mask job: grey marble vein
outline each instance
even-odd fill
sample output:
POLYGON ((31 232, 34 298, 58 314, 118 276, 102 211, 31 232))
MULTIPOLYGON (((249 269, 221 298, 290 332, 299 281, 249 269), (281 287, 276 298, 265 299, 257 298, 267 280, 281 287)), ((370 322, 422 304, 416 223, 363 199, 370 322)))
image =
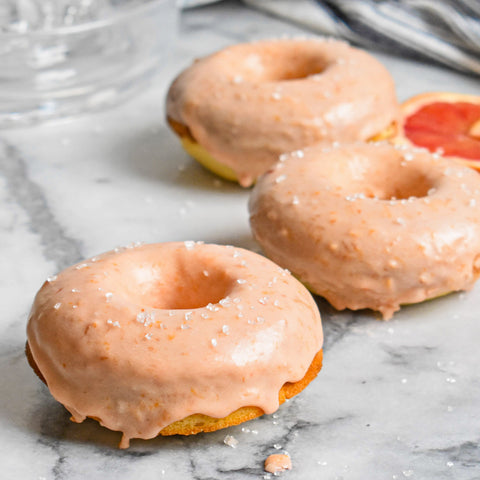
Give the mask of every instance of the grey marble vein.
POLYGON ((31 230, 40 236, 44 254, 47 259, 55 262, 56 266, 60 270, 82 259, 80 243, 69 236, 55 218, 50 209, 42 189, 29 176, 25 161, 17 148, 5 142, 0 140, 0 174, 5 178, 10 196, 27 213, 31 230))

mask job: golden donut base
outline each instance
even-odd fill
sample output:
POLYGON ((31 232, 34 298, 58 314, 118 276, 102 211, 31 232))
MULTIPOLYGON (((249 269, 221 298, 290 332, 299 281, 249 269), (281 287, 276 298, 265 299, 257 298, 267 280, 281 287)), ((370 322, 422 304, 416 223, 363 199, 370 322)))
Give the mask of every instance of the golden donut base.
POLYGON ((189 128, 169 118, 166 119, 172 129, 178 136, 185 151, 205 168, 223 179, 234 182, 238 182, 238 178, 233 169, 217 161, 204 147, 197 143, 191 134, 189 128))
MULTIPOLYGON (((238 178, 233 169, 217 161, 203 146, 198 143, 192 135, 188 127, 170 118, 166 119, 173 131, 177 134, 184 149, 188 154, 205 168, 220 177, 228 181, 238 182, 238 178)), ((368 140, 369 141, 376 142, 389 139, 395 136, 398 129, 395 122, 393 123, 383 131, 368 140)))
MULTIPOLYGON (((159 435, 165 436, 174 435, 190 435, 202 432, 210 432, 239 424, 258 417, 265 413, 261 408, 252 406, 246 406, 240 408, 223 418, 216 418, 201 414, 194 414, 173 423, 169 425, 160 431, 159 435)), ((322 368, 323 350, 321 349, 315 356, 306 373, 302 379, 293 383, 288 382, 283 385, 279 392, 279 403, 282 404, 288 399, 299 393, 314 379, 322 368)), ((33 358, 28 342, 27 341, 25 351, 29 364, 41 381, 48 386, 46 381, 33 358)), ((99 421, 99 419, 94 417, 89 418, 99 421)))

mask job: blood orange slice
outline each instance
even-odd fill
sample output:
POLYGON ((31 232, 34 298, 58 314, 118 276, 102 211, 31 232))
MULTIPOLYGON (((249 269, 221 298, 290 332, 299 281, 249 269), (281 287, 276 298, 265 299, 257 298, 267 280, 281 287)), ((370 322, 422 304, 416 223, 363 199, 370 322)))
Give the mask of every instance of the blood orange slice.
POLYGON ((433 152, 438 152, 445 156, 461 162, 480 171, 480 96, 469 95, 454 93, 433 93, 422 94, 411 98, 402 105, 402 119, 400 123, 397 136, 392 140, 396 142, 406 142, 419 147, 423 147, 433 152))
POLYGON ((474 168, 480 171, 480 96, 449 93, 433 92, 414 96, 401 105, 402 117, 397 133, 391 140, 395 143, 408 143, 417 147, 423 147, 474 168))

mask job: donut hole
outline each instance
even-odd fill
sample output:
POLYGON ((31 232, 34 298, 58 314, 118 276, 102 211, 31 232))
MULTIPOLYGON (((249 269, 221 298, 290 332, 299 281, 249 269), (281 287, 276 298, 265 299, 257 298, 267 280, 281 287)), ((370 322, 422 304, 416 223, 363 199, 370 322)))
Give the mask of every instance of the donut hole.
POLYGON ((286 48, 282 55, 281 62, 278 57, 278 51, 272 51, 268 48, 264 48, 263 51, 248 54, 243 59, 240 73, 250 80, 258 82, 276 82, 298 80, 322 73, 327 67, 327 60, 317 53, 319 52, 309 51, 302 52, 297 48, 286 48))
POLYGON ((179 260, 160 266, 146 266, 138 268, 133 272, 134 282, 128 294, 133 301, 148 308, 176 310, 174 309, 194 309, 204 307, 210 303, 215 304, 228 295, 233 288, 235 283, 226 272, 217 267, 208 266, 200 262, 196 261, 191 264, 179 260))
POLYGON ((396 176, 388 181, 390 183, 383 185, 374 185, 374 189, 376 186, 376 194, 371 195, 372 198, 376 196, 380 200, 388 200, 399 199, 397 200, 407 199, 414 197, 420 198, 428 195, 429 190, 433 188, 433 185, 429 178, 424 175, 414 172, 408 172, 411 174, 396 176))
POLYGON ((397 158, 391 156, 391 151, 386 151, 387 155, 380 161, 373 162, 369 157, 359 154, 352 157, 348 155, 336 162, 329 164, 329 180, 338 189, 348 197, 363 197, 387 201, 408 199, 413 197, 420 198, 428 196, 437 183, 434 178, 424 166, 405 162, 401 156, 397 158))

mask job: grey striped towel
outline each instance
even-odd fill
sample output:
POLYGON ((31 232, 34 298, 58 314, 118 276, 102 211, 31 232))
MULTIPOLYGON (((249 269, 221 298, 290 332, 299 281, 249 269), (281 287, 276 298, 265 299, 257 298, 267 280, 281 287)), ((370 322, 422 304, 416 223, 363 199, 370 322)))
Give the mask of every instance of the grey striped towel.
MULTIPOLYGON (((346 39, 352 43, 369 48, 379 48, 395 54, 412 56, 423 59, 429 59, 458 70, 473 74, 480 75, 480 0, 243 0, 248 5, 293 22, 315 32, 346 39)), ((184 0, 191 4, 200 0, 184 0)))

